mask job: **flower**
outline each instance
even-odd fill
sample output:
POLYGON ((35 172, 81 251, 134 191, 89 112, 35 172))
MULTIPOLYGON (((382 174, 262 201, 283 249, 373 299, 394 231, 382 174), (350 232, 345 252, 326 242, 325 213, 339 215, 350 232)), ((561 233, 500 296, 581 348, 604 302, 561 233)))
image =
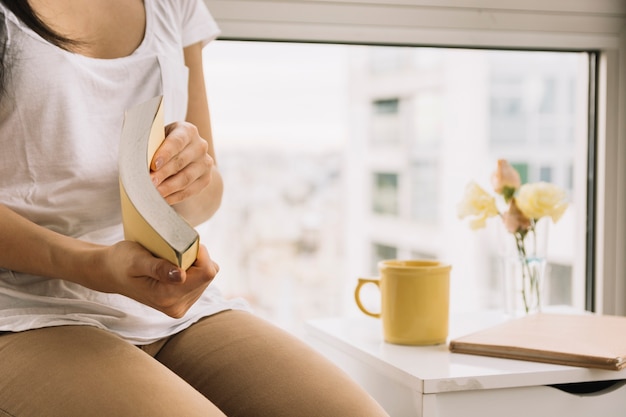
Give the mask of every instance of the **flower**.
POLYGON ((488 218, 500 216, 505 228, 512 236, 515 242, 522 272, 522 296, 527 313, 530 308, 527 290, 533 292, 540 308, 539 278, 540 270, 537 266, 537 254, 529 252, 534 245, 526 244, 530 242, 536 242, 536 224, 544 217, 550 218, 555 224, 560 219, 568 207, 565 191, 554 185, 544 182, 531 183, 522 185, 519 173, 515 169, 507 160, 498 159, 496 169, 491 176, 491 183, 495 192, 503 198, 505 205, 505 209, 500 211, 497 205, 496 198, 488 193, 474 181, 469 182, 465 189, 465 193, 457 207, 457 214, 460 219, 470 218, 469 227, 474 230, 486 227, 488 218))
POLYGON ((542 182, 537 183, 525 184, 520 187, 517 198, 517 204, 519 208, 525 216, 531 219, 539 219, 543 217, 550 217, 555 224, 560 219, 567 207, 565 192, 559 188, 552 184, 542 182))
POLYGON ((509 205, 509 211, 502 213, 502 218, 506 229, 511 233, 524 233, 530 229, 531 225, 530 219, 524 215, 524 213, 519 209, 515 198, 512 198, 509 205))
POLYGON ((499 159, 497 162, 497 168, 493 173, 491 177, 491 182, 495 192, 504 196, 505 201, 509 201, 512 197, 516 189, 520 188, 521 182, 520 175, 507 160, 499 159))
POLYGON ((499 214, 494 197, 490 195, 481 187, 476 183, 472 181, 466 185, 464 196, 457 207, 458 212, 458 216, 462 219, 466 217, 473 217, 470 221, 470 227, 474 230, 486 227, 486 220, 499 214))

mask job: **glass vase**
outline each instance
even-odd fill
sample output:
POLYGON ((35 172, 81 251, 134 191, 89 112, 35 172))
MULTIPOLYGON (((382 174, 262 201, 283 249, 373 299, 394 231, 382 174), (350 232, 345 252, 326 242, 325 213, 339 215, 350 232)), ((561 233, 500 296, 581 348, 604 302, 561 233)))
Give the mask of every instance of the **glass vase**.
POLYGON ((502 227, 503 250, 502 259, 502 285, 504 296, 504 310, 507 315, 518 316, 540 312, 545 302, 543 296, 546 277, 547 251, 549 224, 548 220, 544 219, 536 223, 533 228, 524 235, 509 233, 502 227))

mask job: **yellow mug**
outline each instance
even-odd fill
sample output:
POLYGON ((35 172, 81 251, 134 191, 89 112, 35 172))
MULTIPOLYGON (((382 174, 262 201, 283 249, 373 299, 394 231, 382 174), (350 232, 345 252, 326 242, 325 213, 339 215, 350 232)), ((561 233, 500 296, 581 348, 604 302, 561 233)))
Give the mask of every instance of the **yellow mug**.
POLYGON ((360 310, 367 315, 382 319, 384 340, 390 343, 406 345, 431 345, 445 343, 448 336, 449 298, 449 286, 451 265, 433 260, 383 260, 378 263, 380 278, 359 278, 355 291, 355 301, 360 310), (360 294, 361 288, 366 284, 374 284, 378 286, 381 294, 381 313, 372 312, 362 305, 360 294))

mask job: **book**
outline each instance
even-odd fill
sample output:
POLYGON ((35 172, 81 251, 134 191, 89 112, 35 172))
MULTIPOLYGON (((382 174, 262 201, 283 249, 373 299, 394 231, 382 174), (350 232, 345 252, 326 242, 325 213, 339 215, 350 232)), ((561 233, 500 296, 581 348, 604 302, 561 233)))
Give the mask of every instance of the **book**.
POLYGON ((566 365, 613 370, 623 369, 626 365, 626 317, 594 314, 562 314, 539 313, 516 319, 512 319, 495 326, 453 339, 449 343, 449 350, 453 352, 566 365))
POLYGON ((156 151, 165 138, 163 110, 163 96, 157 96, 126 111, 120 140, 119 159, 119 177, 122 217, 125 239, 139 243, 156 256, 165 259, 186 270, 196 259, 199 246, 199 236, 195 229, 170 206, 157 190, 150 177, 150 163, 156 151))

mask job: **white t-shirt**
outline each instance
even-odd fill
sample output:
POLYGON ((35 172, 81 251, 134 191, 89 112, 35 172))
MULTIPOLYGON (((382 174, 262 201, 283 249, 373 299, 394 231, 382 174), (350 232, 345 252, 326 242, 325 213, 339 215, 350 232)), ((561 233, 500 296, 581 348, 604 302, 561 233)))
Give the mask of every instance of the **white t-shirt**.
MULTIPOLYGON (((10 68, 4 80, 5 91, 0 98, 0 203, 38 224, 60 233, 90 242, 112 244, 123 239, 121 221, 117 163, 118 148, 124 110, 157 95, 164 95, 165 123, 184 119, 186 114, 188 70, 184 64, 183 47, 199 42, 206 44, 218 35, 219 29, 201 0, 145 0, 146 30, 142 43, 130 56, 114 59, 95 59, 68 52, 49 43, 33 32, 0 3, 0 24, 5 25, 8 40, 4 57, 10 68)), ((182 319, 175 319, 124 296, 97 292, 67 281, 28 275, 0 268, 0 331, 17 331, 59 325, 91 325, 106 329, 135 344, 145 344, 180 331, 201 318, 226 309, 247 307, 241 300, 226 301, 212 285, 182 319)))

